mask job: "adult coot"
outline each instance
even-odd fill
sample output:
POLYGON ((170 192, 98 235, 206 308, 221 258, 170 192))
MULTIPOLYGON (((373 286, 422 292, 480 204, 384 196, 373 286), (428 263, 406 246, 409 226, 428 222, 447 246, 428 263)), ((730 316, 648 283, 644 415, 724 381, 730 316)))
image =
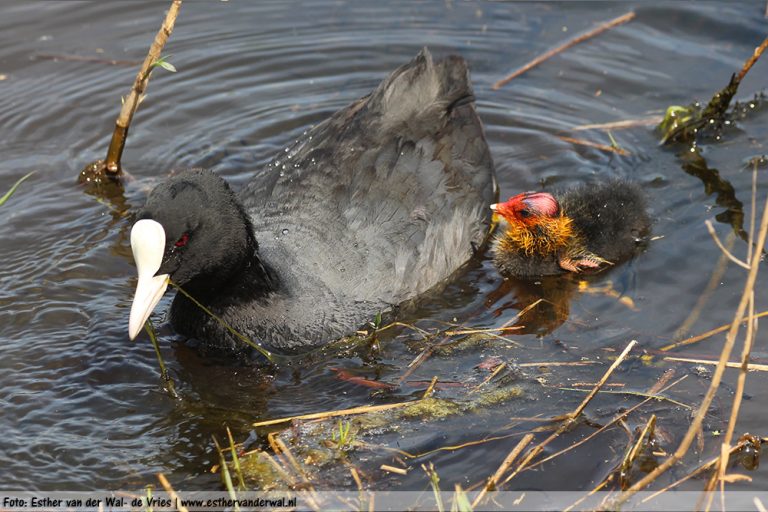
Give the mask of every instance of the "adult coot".
MULTIPOLYGON (((495 196, 494 169, 480 120, 476 114, 466 61, 454 56, 435 62, 425 48, 409 63, 394 71, 369 95, 352 103, 313 129, 284 156, 291 165, 270 167, 256 174, 237 197, 224 180, 208 170, 183 172, 154 188, 130 233, 139 279, 129 321, 129 336, 134 339, 165 290, 168 276, 213 313, 251 340, 276 350, 291 351, 317 346, 351 333, 380 312, 415 297, 438 284, 468 260, 489 234, 491 212, 487 209, 495 196)), ((170 310, 170 321, 177 332, 218 350, 241 351, 246 347, 184 295, 177 293, 170 310)))
POLYGON ((650 228, 650 220, 646 211, 646 198, 637 184, 619 180, 612 180, 595 186, 586 185, 555 195, 544 192, 525 192, 512 197, 507 202, 490 205, 506 222, 507 226, 498 237, 494 249, 494 261, 502 274, 520 277, 531 277, 581 271, 587 269, 595 271, 619 262, 633 255, 650 228))

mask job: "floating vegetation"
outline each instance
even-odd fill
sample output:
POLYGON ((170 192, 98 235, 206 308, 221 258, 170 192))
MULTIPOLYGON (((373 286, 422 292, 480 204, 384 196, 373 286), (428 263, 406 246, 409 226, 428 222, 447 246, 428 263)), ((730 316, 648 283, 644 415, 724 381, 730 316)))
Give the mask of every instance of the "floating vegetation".
POLYGON ((733 75, 728 85, 714 95, 708 104, 703 107, 698 101, 686 106, 673 105, 667 108, 663 119, 659 126, 659 130, 662 134, 661 145, 675 142, 695 145, 698 137, 709 135, 718 140, 723 127, 729 124, 728 109, 731 100, 738 90, 738 84, 735 80, 736 75, 733 75))
POLYGON ((729 111, 731 101, 737 92, 741 82, 768 45, 767 37, 745 63, 739 73, 733 74, 728 84, 714 95, 706 105, 702 107, 701 103, 695 102, 687 106, 674 105, 667 108, 665 115, 658 128, 662 135, 660 144, 677 143, 687 144, 695 147, 700 137, 711 137, 719 141, 723 127, 731 125, 734 120, 743 118, 747 114, 763 103, 764 95, 760 94, 755 96, 753 100, 746 103, 738 103, 729 111))
POLYGON ((440 420, 458 414, 462 411, 462 407, 451 400, 429 397, 416 402, 401 411, 402 418, 413 419, 417 418, 426 421, 440 420))
POLYGON ((488 333, 474 333, 459 339, 441 343, 435 346, 432 350, 432 354, 443 357, 449 357, 459 352, 463 352, 469 350, 477 350, 491 346, 495 343, 498 343, 498 337, 488 333))
POLYGON ((471 410, 489 408, 495 405, 501 404, 516 398, 521 398, 524 394, 524 390, 519 386, 506 386, 484 393, 478 394, 478 398, 471 403, 471 410))
MULTIPOLYGON (((280 431, 267 433, 267 438, 275 453, 271 454, 261 448, 244 454, 228 463, 234 472, 241 471, 246 484, 262 490, 269 490, 297 483, 296 469, 289 460, 284 460, 280 454, 290 445, 295 460, 305 467, 300 472, 306 475, 323 467, 332 470, 353 451, 375 452, 384 449, 386 455, 392 450, 372 444, 372 440, 387 433, 400 432, 405 436, 413 429, 425 423, 440 421, 449 417, 486 410, 491 411, 500 404, 522 397, 525 393, 519 386, 510 386, 472 394, 472 399, 465 401, 444 399, 431 396, 409 402, 307 415, 293 419, 291 426, 280 431), (339 412, 346 413, 348 419, 337 418, 339 412)), ((390 473, 403 473, 402 469, 396 468, 390 473)))
POLYGON ((269 460, 270 456, 266 452, 257 451, 246 455, 240 463, 243 477, 251 487, 266 491, 273 490, 284 486, 285 484, 282 479, 282 475, 269 460))

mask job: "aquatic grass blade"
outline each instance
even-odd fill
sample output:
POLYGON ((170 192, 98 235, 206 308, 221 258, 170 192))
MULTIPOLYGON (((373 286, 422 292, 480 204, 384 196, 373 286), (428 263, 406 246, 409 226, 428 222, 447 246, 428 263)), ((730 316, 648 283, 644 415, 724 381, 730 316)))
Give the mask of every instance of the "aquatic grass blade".
POLYGON ((238 490, 244 491, 246 488, 237 452, 232 434, 230 429, 227 425, 226 429, 228 438, 230 445, 230 449, 232 456, 233 463, 236 474, 238 478, 238 490))
POLYGON ((249 339, 245 336, 238 332, 223 320, 208 309, 177 284, 169 280, 169 284, 175 288, 203 311, 225 328, 231 334, 263 355, 270 363, 274 363, 275 357, 272 353, 249 339))
POLYGON ((153 507, 151 506, 152 494, 152 486, 147 484, 146 489, 146 504, 145 502, 146 508, 146 512, 153 512, 153 507))
POLYGON ((214 435, 213 440, 219 456, 223 480, 229 495, 234 503, 234 512, 240 512, 240 508, 237 499, 237 495, 234 488, 232 480, 224 454, 218 441, 214 435))
POLYGON ((167 387, 168 392, 175 398, 178 398, 175 388, 175 384, 168 372, 161 354, 154 329, 150 319, 147 319, 144 326, 145 330, 150 338, 157 357, 161 372, 161 376, 167 387))
POLYGON ((0 207, 14 194, 16 190, 22 182, 29 178, 29 177, 37 171, 31 171, 24 176, 19 179, 15 183, 7 193, 0 198, 0 207))

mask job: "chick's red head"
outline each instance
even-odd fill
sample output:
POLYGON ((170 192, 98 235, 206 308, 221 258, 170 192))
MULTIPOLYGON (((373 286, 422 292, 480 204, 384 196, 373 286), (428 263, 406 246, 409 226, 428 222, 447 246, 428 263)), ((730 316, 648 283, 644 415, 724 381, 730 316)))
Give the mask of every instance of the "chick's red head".
POLYGON ((560 206, 558 202, 551 194, 544 192, 525 192, 512 197, 505 202, 491 205, 491 209, 501 216, 510 223, 521 223, 527 225, 532 225, 537 223, 542 217, 547 218, 554 218, 560 216, 560 206))

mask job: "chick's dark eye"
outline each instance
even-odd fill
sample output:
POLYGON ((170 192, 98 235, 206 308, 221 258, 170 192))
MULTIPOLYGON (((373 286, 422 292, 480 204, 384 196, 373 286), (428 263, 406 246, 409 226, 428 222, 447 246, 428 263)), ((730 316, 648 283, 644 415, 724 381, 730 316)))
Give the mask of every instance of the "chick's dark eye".
POLYGON ((521 209, 520 211, 519 209, 519 213, 522 218, 527 218, 531 215, 529 210, 525 209, 521 209))
POLYGON ((189 239, 189 234, 185 232, 181 236, 175 243, 175 247, 179 248, 185 246, 187 243, 189 239))

